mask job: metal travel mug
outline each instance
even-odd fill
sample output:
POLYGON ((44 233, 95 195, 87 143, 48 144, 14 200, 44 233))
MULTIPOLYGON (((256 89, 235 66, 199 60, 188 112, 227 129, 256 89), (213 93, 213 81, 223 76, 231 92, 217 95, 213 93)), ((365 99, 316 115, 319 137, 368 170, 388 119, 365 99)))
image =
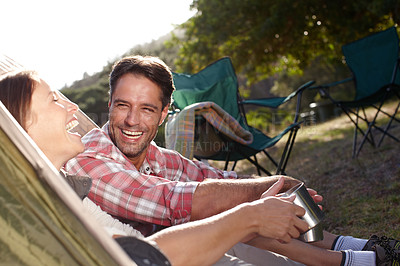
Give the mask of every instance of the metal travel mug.
POLYGON ((307 222, 310 228, 311 229, 301 235, 299 239, 305 242, 313 242, 318 241, 323 239, 323 230, 321 225, 319 225, 324 216, 324 214, 319 207, 312 198, 306 188, 304 183, 300 183, 288 190, 284 195, 286 196, 297 195, 293 203, 304 208, 306 212, 301 218, 307 222))
POLYGON ((309 243, 323 240, 324 236, 323 235, 323 228, 321 223, 319 223, 319 224, 305 232, 306 233, 301 234, 299 238, 298 239, 304 242, 305 242, 309 243))

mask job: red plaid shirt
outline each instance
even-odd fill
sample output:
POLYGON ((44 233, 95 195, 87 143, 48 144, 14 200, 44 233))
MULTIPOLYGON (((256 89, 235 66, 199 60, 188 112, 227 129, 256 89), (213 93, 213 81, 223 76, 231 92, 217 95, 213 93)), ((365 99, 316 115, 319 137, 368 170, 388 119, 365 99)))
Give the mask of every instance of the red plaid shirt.
POLYGON ((115 146, 108 136, 108 123, 101 129, 95 129, 91 131, 82 138, 85 148, 84 152, 68 162, 65 168, 70 174, 87 175, 94 180, 88 197, 103 208, 102 209, 114 216, 134 221, 144 222, 168 226, 188 222, 191 216, 192 198, 197 185, 206 178, 236 178, 236 173, 218 170, 198 161, 189 160, 178 153, 174 151, 158 147, 153 141, 150 145, 144 163, 138 171, 125 155, 115 146))

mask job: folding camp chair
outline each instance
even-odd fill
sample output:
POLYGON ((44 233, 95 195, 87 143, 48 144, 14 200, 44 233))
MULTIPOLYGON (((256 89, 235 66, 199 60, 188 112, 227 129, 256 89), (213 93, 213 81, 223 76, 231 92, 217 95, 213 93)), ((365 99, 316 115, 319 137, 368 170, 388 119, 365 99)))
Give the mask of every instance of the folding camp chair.
POLYGON ((246 145, 234 141, 211 126, 200 117, 196 117, 196 125, 195 134, 198 141, 205 141, 205 137, 212 141, 219 142, 218 145, 212 143, 208 146, 213 148, 205 152, 198 151, 194 153, 194 157, 198 159, 203 159, 225 161, 225 170, 227 169, 229 162, 233 162, 232 171, 235 167, 238 160, 246 159, 256 166, 259 176, 262 171, 268 175, 272 174, 259 164, 256 155, 261 152, 266 155, 276 168, 276 174, 283 174, 284 172, 295 140, 296 134, 300 126, 299 117, 299 110, 301 102, 301 96, 304 89, 312 85, 314 82, 308 82, 286 97, 280 97, 250 100, 244 100, 239 95, 237 78, 230 58, 224 57, 208 66, 196 74, 190 75, 179 73, 173 73, 173 77, 176 90, 173 94, 173 107, 180 110, 195 103, 206 102, 211 102, 215 103, 221 107, 231 116, 236 119, 243 128, 252 134, 253 140, 250 144, 246 145), (276 136, 270 137, 258 130, 248 125, 243 105, 248 104, 275 108, 288 101, 297 95, 297 104, 296 113, 292 124, 291 124, 276 136), (272 147, 288 132, 288 139, 278 163, 265 149, 272 147))
POLYGON ((400 99, 399 48, 399 39, 395 27, 392 27, 387 30, 375 33, 357 41, 347 44, 342 47, 342 51, 345 57, 348 66, 352 72, 353 77, 340 81, 324 85, 313 87, 318 89, 321 95, 328 98, 335 104, 341 108, 355 126, 354 132, 352 157, 357 157, 364 143, 367 141, 375 147, 379 147, 386 135, 398 142, 400 140, 388 132, 394 121, 400 122, 396 115, 398 113, 400 102, 395 109, 394 113, 390 114, 382 109, 383 104, 392 98, 400 99), (327 89, 329 88, 353 80, 356 91, 355 98, 351 101, 340 101, 332 98, 327 89), (380 113, 390 118, 384 129, 377 125, 377 119, 380 113), (377 110, 372 118, 368 118, 365 109, 368 107, 372 107, 377 110), (378 144, 374 138, 372 128, 382 133, 378 144), (359 126, 362 121, 366 122, 367 128, 365 131, 359 126), (362 137, 357 148, 357 133, 360 132, 362 137))

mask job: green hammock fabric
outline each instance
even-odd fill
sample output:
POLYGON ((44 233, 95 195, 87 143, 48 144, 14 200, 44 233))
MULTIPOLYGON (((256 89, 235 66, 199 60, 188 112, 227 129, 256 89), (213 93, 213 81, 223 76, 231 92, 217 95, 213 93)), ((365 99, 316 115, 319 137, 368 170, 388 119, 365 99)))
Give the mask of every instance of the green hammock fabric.
POLYGON ((49 162, 27 136, 19 126, 0 102, 0 200, 0 259, 2 265, 130 265, 134 264, 119 247, 91 217, 86 217, 83 207, 79 199, 49 162), (16 137, 22 143, 14 144, 16 137))

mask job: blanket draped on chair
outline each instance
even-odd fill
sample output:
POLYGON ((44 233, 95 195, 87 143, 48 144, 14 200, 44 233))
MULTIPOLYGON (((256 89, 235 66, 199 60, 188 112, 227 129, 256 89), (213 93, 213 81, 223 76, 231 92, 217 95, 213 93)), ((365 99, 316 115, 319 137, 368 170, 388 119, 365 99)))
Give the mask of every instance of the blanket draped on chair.
POLYGON ((184 156, 192 160, 197 151, 199 154, 214 152, 218 149, 223 148, 222 140, 216 135, 215 131, 221 133, 237 142, 247 145, 253 142, 253 137, 251 133, 243 128, 236 120, 219 106, 212 102, 201 102, 187 106, 182 110, 168 117, 168 119, 165 130, 166 148, 176 150, 184 156), (204 118, 206 122, 204 125, 203 131, 197 137, 195 142, 195 131, 196 117, 200 116, 204 118))

